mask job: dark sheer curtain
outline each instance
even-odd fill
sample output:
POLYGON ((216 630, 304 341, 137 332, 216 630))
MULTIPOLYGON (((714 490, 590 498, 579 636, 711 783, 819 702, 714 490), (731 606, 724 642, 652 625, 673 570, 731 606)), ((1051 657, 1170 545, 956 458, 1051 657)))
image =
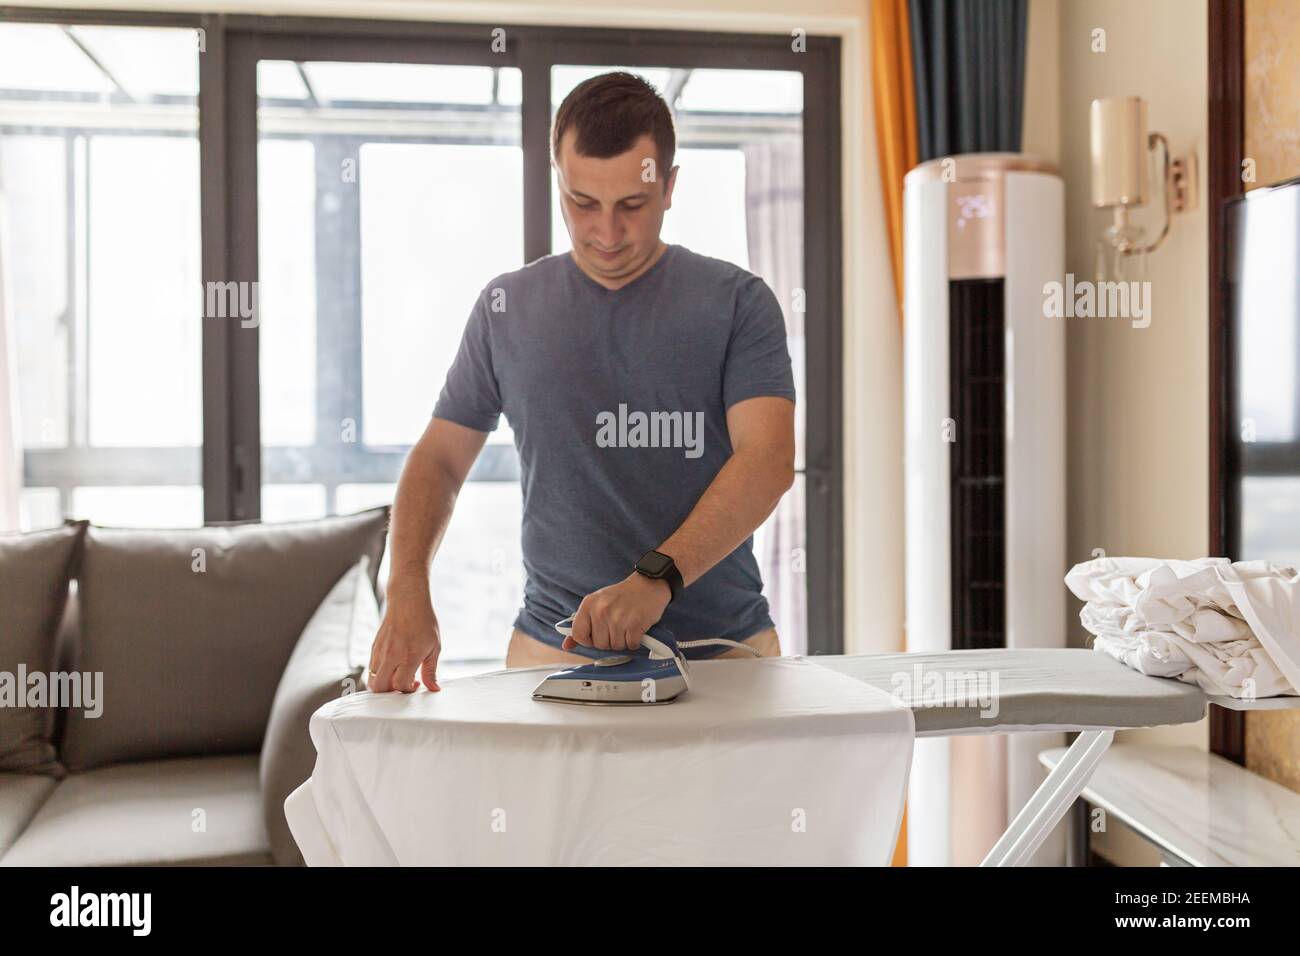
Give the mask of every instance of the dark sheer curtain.
POLYGON ((909 0, 919 140, 920 161, 961 153, 1020 150, 1023 109, 1027 0, 909 0))

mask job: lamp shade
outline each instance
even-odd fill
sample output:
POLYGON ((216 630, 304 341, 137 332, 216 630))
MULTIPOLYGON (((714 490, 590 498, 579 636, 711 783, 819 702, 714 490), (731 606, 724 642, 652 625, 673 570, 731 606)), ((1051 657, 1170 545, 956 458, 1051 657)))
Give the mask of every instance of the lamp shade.
POLYGON ((1093 100, 1090 108, 1091 178, 1092 205, 1098 208, 1138 206, 1146 203, 1149 195, 1147 105, 1139 96, 1127 97, 1113 97, 1093 100))

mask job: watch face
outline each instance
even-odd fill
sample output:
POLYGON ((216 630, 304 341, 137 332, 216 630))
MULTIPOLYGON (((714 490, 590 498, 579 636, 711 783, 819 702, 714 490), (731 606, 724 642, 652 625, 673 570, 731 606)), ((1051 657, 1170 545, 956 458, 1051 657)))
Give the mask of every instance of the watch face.
POLYGON ((662 575, 672 563, 672 559, 665 555, 656 551, 652 551, 644 555, 638 563, 638 569, 652 576, 662 575))

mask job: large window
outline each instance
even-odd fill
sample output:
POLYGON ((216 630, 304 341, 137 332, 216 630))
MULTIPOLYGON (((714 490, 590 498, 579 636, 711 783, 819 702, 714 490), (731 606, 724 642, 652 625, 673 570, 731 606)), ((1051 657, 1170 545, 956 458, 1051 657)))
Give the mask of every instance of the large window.
MULTIPOLYGON (((744 267, 766 279, 783 305, 799 395, 797 483, 754 541, 784 648, 796 654, 840 648, 839 284, 836 42, 814 37, 797 53, 786 36, 671 34, 507 29, 458 25, 280 21, 270 28, 258 18, 131 17, 129 27, 106 13, 92 23, 0 22, 0 173, 9 221, 8 257, 17 334, 27 524, 41 527, 74 515, 110 524, 172 526, 231 519, 287 520, 348 512, 391 501, 405 455, 426 424, 476 294, 490 277, 569 246, 549 164, 549 120, 567 92, 590 75, 621 67, 646 76, 673 107, 682 170, 663 238, 744 267)), ((497 658, 522 595, 518 461, 504 418, 469 477, 434 567, 433 588, 450 658, 497 658)))
POLYGON ((1237 559, 1262 559, 1290 565, 1300 563, 1300 286, 1294 268, 1300 257, 1300 179, 1277 185, 1258 188, 1226 204, 1224 218, 1227 251, 1226 318, 1231 367, 1226 370, 1227 405, 1229 409, 1227 503, 1229 553, 1237 559))
MULTIPOLYGON (((261 513, 264 520, 313 517, 392 502, 403 458, 425 427, 478 292, 489 278, 524 265, 519 69, 376 62, 329 62, 262 59, 258 64, 258 204, 262 476, 261 513)), ((512 434, 504 419, 482 455, 490 465, 468 480, 436 559, 431 585, 448 658, 496 658, 522 599, 521 498, 512 434)))
POLYGON ((173 526, 202 524, 203 502, 200 480, 201 412, 199 150, 197 135, 198 35, 195 30, 0 23, 0 185, 3 189, 5 288, 17 348, 17 403, 25 465, 23 508, 26 527, 50 526, 73 514, 109 524, 173 526))

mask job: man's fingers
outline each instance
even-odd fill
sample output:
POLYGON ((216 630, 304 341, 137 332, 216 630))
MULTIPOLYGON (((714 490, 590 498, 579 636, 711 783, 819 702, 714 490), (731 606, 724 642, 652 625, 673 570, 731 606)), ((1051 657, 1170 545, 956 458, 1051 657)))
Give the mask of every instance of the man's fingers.
POLYGON ((593 613, 591 617, 591 646, 597 649, 608 650, 610 638, 608 622, 602 613, 593 613))
POLYGON ((421 664, 420 671, 423 682, 426 688, 431 691, 440 691, 440 687, 437 682, 436 672, 440 649, 436 647, 431 653, 421 664))
POLYGON ((381 628, 372 642, 371 652, 367 666, 367 672, 365 676, 364 685, 367 690, 374 690, 378 676, 382 659, 381 642, 383 632, 381 628))
POLYGON ((584 606, 580 607, 578 612, 575 616, 571 634, 565 643, 579 644, 591 647, 591 639, 592 625, 590 613, 586 608, 584 601, 584 606))
POLYGON ((390 678, 393 667, 386 662, 385 655, 381 652, 373 653, 366 685, 368 690, 377 693, 383 693, 390 689, 390 678))
POLYGON ((595 602, 584 601, 575 615, 571 633, 562 643, 562 649, 567 650, 579 645, 613 651, 636 650, 640 645, 641 629, 621 623, 615 613, 595 602))
POLYGON ((407 693, 415 692, 419 685, 414 678, 420 662, 411 660, 402 660, 394 669, 391 675, 391 683, 392 689, 407 693))
POLYGON ((635 651, 640 645, 640 640, 641 634, 638 628, 627 628, 624 633, 625 649, 629 651, 635 651))
POLYGON ((624 651, 628 648, 627 637, 627 629, 625 625, 617 622, 611 622, 610 631, 611 640, 610 641, 610 650, 624 651))
POLYGON ((407 665, 394 647, 391 640, 377 638, 372 650, 366 689, 375 693, 384 693, 394 690, 409 692, 416 688, 412 686, 416 664, 407 665))

